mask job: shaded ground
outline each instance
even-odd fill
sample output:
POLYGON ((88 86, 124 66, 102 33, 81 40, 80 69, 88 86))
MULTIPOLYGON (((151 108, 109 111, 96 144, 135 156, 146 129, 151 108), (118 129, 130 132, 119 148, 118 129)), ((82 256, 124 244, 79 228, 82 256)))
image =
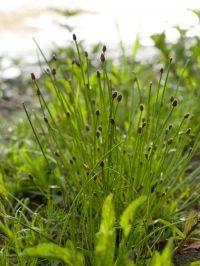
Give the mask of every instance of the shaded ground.
MULTIPOLYGON (((200 260, 200 249, 194 249, 190 250, 183 252, 179 254, 176 254, 174 258, 174 265, 177 266, 183 266, 188 264, 189 263, 194 262, 200 260)), ((199 264, 200 266, 200 263, 199 264)))

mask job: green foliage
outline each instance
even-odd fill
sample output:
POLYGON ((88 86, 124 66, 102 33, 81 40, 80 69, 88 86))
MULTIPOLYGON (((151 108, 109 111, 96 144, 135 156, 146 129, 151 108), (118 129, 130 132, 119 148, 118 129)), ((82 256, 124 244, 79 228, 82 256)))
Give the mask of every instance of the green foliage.
POLYGON ((37 257, 51 259, 56 259, 61 261, 65 263, 65 265, 73 266, 77 265, 84 265, 84 260, 81 254, 82 253, 77 252, 74 247, 72 243, 68 242, 66 248, 63 248, 55 244, 51 243, 43 243, 33 247, 29 247, 24 250, 22 254, 24 256, 37 257))
MULTIPOLYGON (((138 65, 134 59, 140 43, 136 39, 131 62, 126 57, 124 48, 121 44, 123 58, 122 63, 117 65, 107 58, 107 47, 97 45, 91 53, 85 52, 83 46, 73 34, 74 46, 58 50, 51 60, 47 60, 44 54, 38 46, 46 64, 44 74, 39 78, 31 74, 34 91, 38 105, 32 109, 25 102, 23 106, 27 120, 19 124, 13 132, 0 157, 0 188, 1 200, 0 204, 1 262, 8 265, 24 265, 25 260, 28 265, 57 265, 61 263, 71 265, 169 265, 173 254, 172 242, 167 240, 172 238, 176 250, 186 238, 183 228, 185 210, 198 201, 200 188, 196 179, 199 174, 199 167, 192 168, 190 163, 199 148, 199 111, 197 107, 199 76, 196 69, 185 63, 187 49, 182 42, 179 52, 185 56, 183 62, 179 57, 178 51, 174 48, 175 60, 169 57, 174 46, 168 47, 164 33, 160 36, 154 36, 155 45, 162 53, 165 64, 158 73, 146 69, 146 65, 138 65)), ((193 46, 189 53, 196 54, 195 63, 198 67, 198 47, 193 46)))
POLYGON ((171 260, 172 250, 172 241, 169 241, 164 250, 162 253, 162 254, 157 253, 159 252, 155 252, 150 265, 153 266, 171 266, 173 265, 171 260))
POLYGON ((120 220, 120 224, 123 230, 125 238, 127 238, 131 230, 131 226, 133 222, 136 210, 140 207, 140 205, 144 204, 146 197, 145 196, 141 196, 141 197, 131 203, 125 210, 122 215, 120 220))
POLYGON ((101 223, 100 230, 96 236, 97 236, 96 252, 96 260, 95 265, 99 266, 103 265, 107 265, 110 266, 114 265, 114 257, 115 247, 116 235, 114 226, 115 222, 115 218, 114 207, 112 201, 113 196, 111 193, 106 199, 103 206, 102 215, 102 219, 101 223))
POLYGON ((103 206, 102 215, 102 219, 100 227, 100 231, 97 233, 96 254, 95 265, 103 266, 104 265, 112 266, 113 265, 122 265, 127 266, 135 264, 128 258, 128 254, 123 254, 126 244, 125 239, 133 228, 135 223, 134 218, 136 215, 136 211, 141 204, 143 204, 146 199, 144 196, 139 198, 135 200, 127 207, 119 218, 120 222, 119 223, 124 233, 124 237, 119 244, 115 262, 114 264, 115 252, 117 250, 116 243, 116 231, 115 222, 116 224, 113 202, 113 194, 110 194, 105 200, 103 206))
POLYGON ((185 266, 196 266, 200 265, 200 261, 196 261, 191 263, 190 263, 185 266))

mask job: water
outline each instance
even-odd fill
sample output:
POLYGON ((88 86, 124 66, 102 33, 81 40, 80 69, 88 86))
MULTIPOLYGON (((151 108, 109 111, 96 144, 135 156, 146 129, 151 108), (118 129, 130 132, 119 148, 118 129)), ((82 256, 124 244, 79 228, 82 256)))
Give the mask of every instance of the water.
MULTIPOLYGON (((71 39, 71 34, 65 29, 60 27, 58 23, 66 23, 75 27, 75 31, 79 39, 84 39, 87 45, 101 41, 109 46, 115 47, 119 41, 119 34, 116 24, 118 24, 122 40, 128 47, 132 44, 138 33, 144 45, 151 45, 149 37, 152 33, 160 32, 166 29, 170 40, 175 40, 178 34, 176 30, 172 30, 172 25, 178 25, 186 28, 197 23, 197 17, 187 10, 188 8, 193 9, 200 9, 200 0, 170 0, 166 1, 154 0, 138 0, 140 1, 128 0, 119 1, 113 0, 103 0, 99 1, 91 0, 58 0, 54 1, 48 0, 0 0, 0 35, 1 39, 0 52, 0 57, 8 58, 9 57, 18 58, 27 64, 36 62, 36 55, 37 49, 32 38, 34 37, 40 45, 43 50, 48 51, 53 50, 56 45, 66 45, 71 39), (61 17, 47 9, 52 7, 65 9, 78 8, 89 11, 77 17, 67 18, 61 17)), ((11 62, 5 58, 1 63, 4 69, 10 67, 11 62)), ((18 75, 16 68, 13 75, 18 75)), ((11 70, 7 75, 12 75, 11 70)))

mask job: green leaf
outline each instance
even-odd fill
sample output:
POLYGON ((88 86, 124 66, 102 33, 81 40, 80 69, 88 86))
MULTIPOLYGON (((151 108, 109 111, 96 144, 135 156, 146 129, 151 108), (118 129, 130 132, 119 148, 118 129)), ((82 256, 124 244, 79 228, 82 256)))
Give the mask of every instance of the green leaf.
POLYGON ((139 35, 138 33, 134 42, 132 50, 133 60, 135 61, 136 56, 138 51, 140 47, 140 42, 139 35))
POLYGON ((187 266, 199 266, 200 264, 200 260, 198 261, 192 262, 188 264, 185 265, 187 266))
POLYGON ((177 234, 182 238, 186 237, 185 236, 184 233, 173 224, 168 221, 162 219, 158 219, 157 221, 163 224, 167 227, 169 227, 172 231, 172 232, 177 234))
POLYGON ((100 228, 101 231, 104 232, 108 232, 111 228, 112 230, 115 222, 115 215, 114 208, 112 200, 113 200, 113 196, 111 193, 106 199, 103 206, 102 213, 102 222, 100 228))
POLYGON ((120 223, 121 226, 124 232, 124 236, 127 237, 129 234, 132 226, 132 222, 133 222, 136 211, 140 205, 141 205, 145 202, 146 198, 146 196, 142 196, 132 202, 125 210, 121 216, 120 223))
POLYGON ((116 237, 114 225, 115 223, 115 215, 113 203, 113 196, 111 193, 106 199, 103 206, 102 213, 102 221, 100 226, 100 230, 96 235, 97 239, 96 250, 95 248, 96 257, 96 261, 95 265, 100 266, 110 266, 114 265, 114 263, 115 241, 116 237))
MULTIPOLYGON (((5 234, 11 239, 13 239, 13 233, 12 232, 7 225, 3 224, 4 223, 0 221, 0 231, 1 231, 5 234)), ((4 216, 3 214, 2 216, 4 216)))
POLYGON ((7 190, 6 190, 3 178, 2 173, 0 173, 0 195, 5 196, 7 195, 7 190))
POLYGON ((76 251, 74 247, 73 249, 72 246, 70 249, 61 247, 55 244, 51 243, 43 243, 36 246, 27 248, 23 251, 22 255, 33 257, 38 257, 43 258, 60 260, 68 265, 72 266, 79 265, 84 265, 83 257, 81 253, 76 251))
POLYGON ((170 266, 174 265, 172 263, 172 258, 171 260, 172 254, 172 240, 170 240, 166 246, 163 252, 161 253, 163 254, 158 254, 160 253, 156 251, 154 254, 152 259, 151 262, 150 266, 170 266))
POLYGON ((169 52, 170 52, 167 46, 166 41, 166 35, 163 31, 163 33, 157 34, 152 35, 151 38, 153 40, 155 47, 159 49, 166 58, 169 58, 169 52))

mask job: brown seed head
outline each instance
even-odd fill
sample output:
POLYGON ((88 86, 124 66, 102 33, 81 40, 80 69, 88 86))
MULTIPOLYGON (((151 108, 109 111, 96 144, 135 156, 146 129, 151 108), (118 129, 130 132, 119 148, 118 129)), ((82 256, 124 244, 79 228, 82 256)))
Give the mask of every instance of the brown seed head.
POLYGON ((84 53, 86 58, 88 58, 88 52, 86 50, 84 53))
POLYGON ((100 114, 100 112, 97 108, 96 113, 95 111, 97 118, 100 114))
POLYGON ((99 124, 98 129, 101 133, 102 131, 102 126, 100 125, 99 124))
POLYGON ((105 53, 107 49, 106 45, 103 45, 102 51, 104 52, 102 53, 105 53))
POLYGON ((186 130, 186 134, 189 135, 191 132, 191 128, 189 128, 186 130))
POLYGON ((184 116, 185 120, 186 119, 190 117, 190 113, 186 113, 184 116))
POLYGON ((115 123, 115 122, 114 118, 111 118, 110 121, 113 126, 115 123))
POLYGON ((31 73, 31 79, 33 80, 37 79, 35 77, 35 74, 33 73, 31 73))
POLYGON ((172 144, 173 139, 171 137, 169 140, 168 138, 167 144, 170 145, 172 144))
POLYGON ((102 52, 100 58, 100 59, 103 64, 105 61, 105 56, 102 52))
POLYGON ((104 165, 104 161, 102 159, 100 162, 100 165, 103 169, 104 165))
POLYGON ((117 91, 114 91, 112 94, 112 98, 115 99, 117 96, 117 91))
POLYGON ((74 64, 79 67, 81 66, 81 65, 79 61, 75 59, 73 59, 72 62, 73 66, 74 64))
POLYGON ((142 130, 142 129, 141 125, 139 128, 138 126, 138 133, 141 134, 142 130))
POLYGON ((117 100, 119 103, 122 99, 122 94, 119 94, 117 98, 117 100))
POLYGON ((44 117, 44 121, 48 124, 48 120, 47 117, 44 117))
POLYGON ((55 76, 56 74, 56 69, 54 67, 52 70, 52 75, 55 76))
POLYGON ((76 35, 74 33, 73 35, 73 40, 76 41, 77 39, 76 35))
POLYGON ((142 112, 144 109, 144 105, 142 104, 140 104, 140 111, 142 112))
POLYGON ((54 153, 56 157, 60 157, 59 153, 60 152, 56 151, 54 153))
POLYGON ((88 124, 86 124, 85 127, 86 131, 90 131, 90 128, 88 124))
POLYGON ((143 122, 142 124, 142 128, 144 128, 146 126, 146 122, 143 122))
POLYGON ((101 75, 99 71, 98 70, 97 72, 96 75, 97 73, 97 77, 99 80, 101 75))
POLYGON ((178 102, 177 101, 175 98, 172 103, 172 106, 175 107, 176 107, 178 102))

